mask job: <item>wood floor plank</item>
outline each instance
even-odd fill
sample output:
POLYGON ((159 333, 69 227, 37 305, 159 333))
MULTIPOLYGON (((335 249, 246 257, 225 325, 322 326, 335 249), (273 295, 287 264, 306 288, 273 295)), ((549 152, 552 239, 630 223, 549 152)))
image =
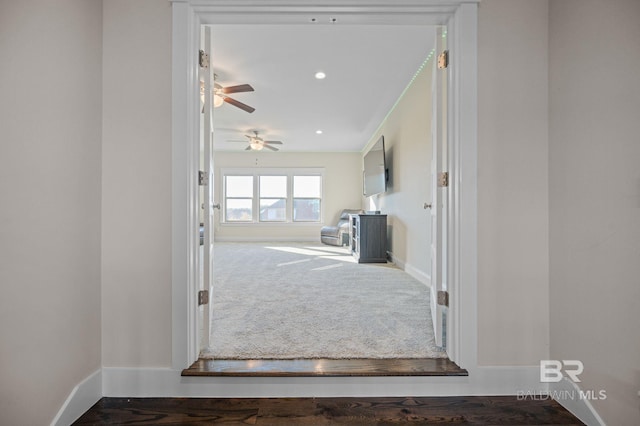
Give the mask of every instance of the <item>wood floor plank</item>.
POLYGON ((248 399, 216 399, 174 398, 103 398, 91 409, 80 418, 75 424, 82 425, 121 424, 138 424, 159 425, 180 424, 193 425, 219 423, 242 424, 256 424, 259 408, 259 401, 248 399))
POLYGON ((452 397, 397 397, 375 398, 197 398, 103 398, 73 424, 78 425, 109 425, 113 424, 160 425, 196 425, 213 424, 273 426, 280 425, 346 425, 355 426, 411 424, 523 425, 583 425, 580 421, 554 400, 519 400, 514 396, 456 396, 452 397))
POLYGON ((346 376, 467 376, 468 372, 446 358, 427 358, 423 359, 305 359, 283 360, 219 360, 199 359, 188 368, 182 371, 182 376, 346 376))

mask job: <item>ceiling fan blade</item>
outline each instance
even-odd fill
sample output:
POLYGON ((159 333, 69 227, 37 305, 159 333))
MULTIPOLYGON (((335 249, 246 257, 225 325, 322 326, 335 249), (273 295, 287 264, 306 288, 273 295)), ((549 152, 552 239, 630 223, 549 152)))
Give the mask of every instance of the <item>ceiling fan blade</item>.
POLYGON ((269 149, 273 151, 278 151, 279 149, 266 144, 263 144, 263 147, 269 149))
POLYGON ((255 112, 255 108, 254 108, 236 100, 232 98, 228 97, 224 97, 224 101, 245 111, 249 113, 255 112))
POLYGON ((252 149, 252 147, 251 146, 247 146, 245 149, 245 151, 253 150, 252 149))
POLYGON ((219 83, 215 82, 214 83, 214 88, 217 89, 223 89, 223 85, 222 87, 219 83))
POLYGON ((247 84, 243 84, 241 85, 231 86, 222 88, 222 93, 227 94, 245 92, 250 92, 254 91, 253 87, 251 85, 247 84))
POLYGON ((279 141, 264 141, 265 144, 278 144, 280 145, 284 143, 280 141, 279 141))
POLYGON ((227 142, 240 143, 245 143, 246 145, 247 141, 245 140, 227 140, 227 142))

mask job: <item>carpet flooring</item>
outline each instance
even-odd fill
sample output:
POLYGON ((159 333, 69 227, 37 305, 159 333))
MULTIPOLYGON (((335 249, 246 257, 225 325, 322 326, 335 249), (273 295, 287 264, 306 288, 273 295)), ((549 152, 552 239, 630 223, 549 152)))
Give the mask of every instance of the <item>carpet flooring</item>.
POLYGON ((428 288, 403 271, 391 264, 357 264, 345 248, 309 243, 215 243, 213 306, 211 348, 202 354, 203 358, 228 359, 364 358, 431 358, 446 357, 446 353, 434 345, 428 288))

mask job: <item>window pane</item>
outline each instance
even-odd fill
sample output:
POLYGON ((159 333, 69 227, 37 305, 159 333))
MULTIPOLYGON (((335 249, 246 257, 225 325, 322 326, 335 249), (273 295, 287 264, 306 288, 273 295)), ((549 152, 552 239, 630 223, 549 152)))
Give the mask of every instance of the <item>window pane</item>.
POLYGON ((286 221, 286 199, 260 199, 260 221, 286 221))
POLYGON ((287 176, 260 176, 260 198, 287 198, 287 176))
POLYGON ((294 221, 313 221, 315 222, 320 221, 320 199, 293 199, 293 211, 294 221))
POLYGON ((227 221, 252 221, 252 199, 226 199, 226 209, 225 216, 227 221))
POLYGON ((321 198, 321 176, 293 176, 293 197, 317 198, 321 198))
POLYGON ((249 197, 253 197, 253 176, 226 176, 226 191, 225 193, 227 197, 235 197, 240 198, 249 197))

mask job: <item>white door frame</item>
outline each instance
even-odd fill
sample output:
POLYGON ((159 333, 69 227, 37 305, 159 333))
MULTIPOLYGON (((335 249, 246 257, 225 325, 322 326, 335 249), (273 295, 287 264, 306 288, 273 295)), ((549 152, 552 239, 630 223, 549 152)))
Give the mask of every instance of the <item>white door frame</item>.
POLYGON ((443 138, 445 134, 443 127, 443 102, 444 96, 442 83, 444 74, 449 70, 437 67, 438 55, 442 53, 444 44, 441 37, 446 33, 446 26, 435 28, 436 37, 435 44, 435 55, 432 67, 432 91, 431 150, 432 154, 431 163, 431 206, 430 210, 431 238, 430 252, 431 260, 430 300, 432 321, 436 346, 444 347, 443 328, 443 308, 438 300, 438 295, 443 289, 443 276, 446 265, 446 257, 443 252, 443 243, 446 237, 446 230, 442 225, 447 222, 443 220, 447 212, 446 205, 443 199, 446 189, 440 187, 438 180, 438 174, 448 169, 448 165, 443 164, 443 149, 448 148, 443 138))
POLYGON ((340 0, 172 0, 172 315, 172 369, 180 370, 192 364, 198 357, 197 297, 198 279, 197 261, 199 242, 198 200, 199 140, 199 86, 197 60, 201 24, 261 23, 282 24, 306 22, 311 15, 319 20, 337 17, 341 23, 364 24, 383 24, 387 23, 436 25, 447 24, 451 67, 449 87, 449 160, 448 281, 450 311, 447 330, 448 351, 450 358, 462 367, 470 370, 477 366, 477 93, 477 0, 352 0, 347 6, 340 0))
MULTIPOLYGON (((206 182, 201 187, 202 198, 199 203, 202 212, 203 232, 201 249, 202 253, 201 265, 197 266, 198 270, 202 270, 201 281, 198 286, 199 291, 206 291, 209 296, 208 302, 199 307, 198 321, 199 339, 198 353, 210 348, 212 295, 213 269, 213 196, 214 174, 213 161, 213 76, 212 64, 208 64, 208 66, 200 67, 200 78, 203 82, 204 90, 204 99, 203 112, 200 116, 202 121, 200 138, 203 145, 200 154, 200 167, 206 178, 206 182)), ((211 58, 211 27, 204 27, 202 34, 204 38, 201 42, 201 46, 206 54, 211 58)))

